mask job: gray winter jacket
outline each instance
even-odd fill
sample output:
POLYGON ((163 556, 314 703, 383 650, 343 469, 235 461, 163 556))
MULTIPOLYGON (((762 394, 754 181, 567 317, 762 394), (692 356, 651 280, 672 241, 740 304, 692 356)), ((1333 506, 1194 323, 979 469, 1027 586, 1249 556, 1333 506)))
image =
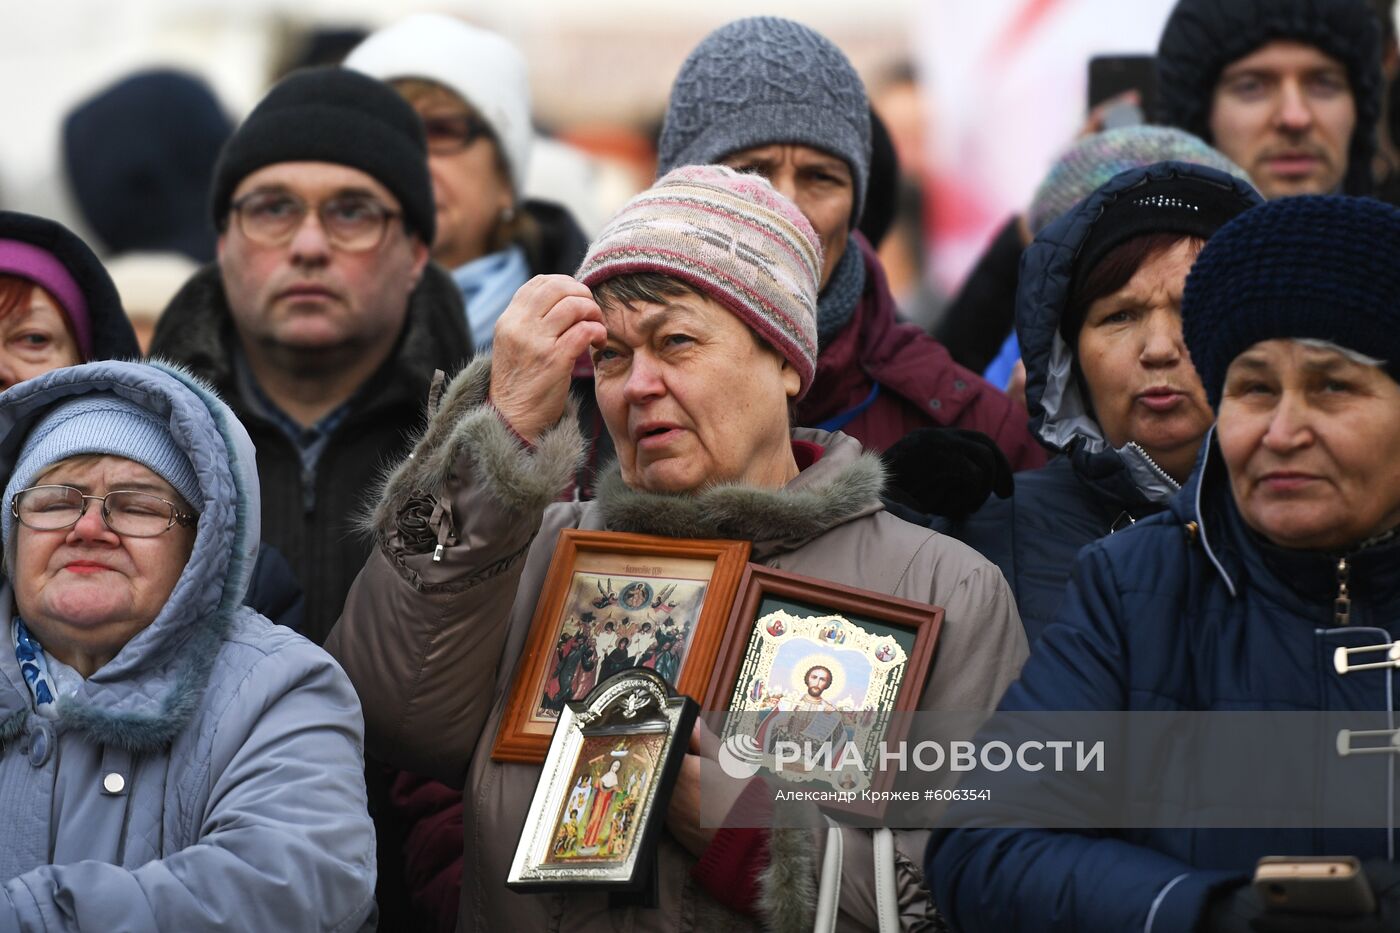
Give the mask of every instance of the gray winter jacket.
MULTIPOLYGON (((56 722, 36 714, 7 635, 0 648, 0 931, 355 931, 373 915, 374 832, 366 810, 360 705, 342 670, 319 648, 241 605, 259 542, 259 497, 253 449, 243 429, 213 393, 183 372, 145 364, 102 362, 54 371, 7 391, 0 402, 0 476, 9 473, 24 436, 42 413, 66 398, 92 391, 115 391, 165 417, 200 478, 203 502, 192 554, 164 609, 71 696, 62 698, 56 722)), ((8 634, 14 599, 7 584, 0 591, 0 620, 8 634)))
MULTIPOLYGON (((696 861, 668 832, 658 850, 658 908, 612 908, 603 894, 518 895, 503 886, 541 767, 492 761, 490 754, 560 529, 604 529, 682 537, 748 539, 754 543, 750 559, 769 566, 942 606, 947 610, 919 708, 975 710, 992 708, 1026 658, 1026 643, 1006 584, 998 570, 961 543, 886 514, 880 505, 881 466, 853 437, 798 429, 801 438, 823 446, 823 456, 780 490, 720 485, 690 496, 654 495, 626 488, 615 468, 604 474, 594 502, 551 502, 573 476, 583 445, 574 419, 565 418, 527 453, 486 401, 490 359, 479 358, 451 384, 411 456, 390 478, 373 520, 379 545, 357 580, 325 647, 339 658, 364 698, 372 752, 400 766, 465 788, 465 867, 458 930, 700 930, 748 928, 747 919, 727 911, 690 876, 696 861)), ((846 827, 843 833, 839 929, 874 929, 877 885, 892 891, 902 926, 923 929, 934 909, 917 867, 927 831, 896 832, 895 872, 877 880, 870 831, 846 827)), ((811 930, 827 834, 781 828, 770 835, 770 864, 759 880, 759 920, 766 929, 811 930)))

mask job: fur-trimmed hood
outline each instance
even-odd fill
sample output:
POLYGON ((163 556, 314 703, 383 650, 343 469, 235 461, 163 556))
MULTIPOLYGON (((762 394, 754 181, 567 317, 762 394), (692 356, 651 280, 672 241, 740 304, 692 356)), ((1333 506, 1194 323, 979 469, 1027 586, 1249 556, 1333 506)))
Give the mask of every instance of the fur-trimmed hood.
MULTIPOLYGON (((172 435, 193 464, 200 483, 199 522, 191 556, 170 597, 153 622, 132 638, 110 662, 89 677, 75 696, 60 705, 60 727, 81 730, 100 743, 140 752, 168 745, 189 721, 203 694, 219 642, 235 613, 252 611, 241 608, 259 546, 259 490, 253 445, 240 423, 211 389, 182 369, 161 363, 100 362, 57 370, 13 388, 0 399, 0 471, 8 476, 26 436, 47 411, 69 398, 93 392, 113 392, 138 403, 168 421, 172 435)), ((0 649, 0 744, 17 734, 30 710, 30 694, 7 642, 14 597, 8 584, 0 592, 0 618, 4 618, 5 648, 0 649)))

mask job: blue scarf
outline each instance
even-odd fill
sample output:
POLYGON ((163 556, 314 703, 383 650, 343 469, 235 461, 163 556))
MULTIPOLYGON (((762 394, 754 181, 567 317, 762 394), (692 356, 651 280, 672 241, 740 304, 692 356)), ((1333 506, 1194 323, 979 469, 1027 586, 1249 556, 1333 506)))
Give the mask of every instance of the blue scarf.
POLYGON ((36 712, 47 719, 57 719, 57 691, 52 680, 43 648, 32 636, 21 619, 16 615, 12 622, 12 636, 17 660, 23 677, 33 696, 36 712))
POLYGON ((459 267, 451 273, 465 300, 467 323, 475 349, 478 353, 491 347, 495 324, 516 292, 531 277, 524 249, 517 245, 498 252, 479 257, 459 267))
POLYGON ((853 318, 865 287, 866 270, 859 245, 849 239, 846 248, 826 286, 818 296, 817 320, 818 340, 819 347, 825 347, 853 318))

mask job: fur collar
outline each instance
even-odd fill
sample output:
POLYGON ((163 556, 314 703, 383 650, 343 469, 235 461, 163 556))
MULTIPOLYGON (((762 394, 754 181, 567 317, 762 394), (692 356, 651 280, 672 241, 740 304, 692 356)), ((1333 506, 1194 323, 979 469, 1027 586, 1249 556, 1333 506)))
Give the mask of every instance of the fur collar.
POLYGON ((731 484, 711 486, 694 494, 674 495, 635 491, 624 484, 616 464, 606 470, 599 484, 597 504, 609 530, 679 537, 740 539, 753 541, 757 553, 774 553, 798 548, 836 526, 882 509, 879 498, 884 482, 884 469, 878 457, 860 451, 859 443, 844 436, 798 429, 795 439, 814 440, 825 448, 825 455, 782 489, 772 490, 731 484))
MULTIPOLYGON (((407 459, 387 475, 373 510, 361 524, 383 543, 421 554, 444 542, 432 532, 432 517, 449 503, 441 502, 460 457, 469 452, 474 462, 475 478, 492 497, 525 514, 542 510, 569 484, 583 455, 585 446, 572 411, 527 450, 488 405, 490 355, 482 354, 447 386, 407 459)), ((863 452, 859 442, 844 435, 796 428, 793 439, 813 442, 823 448, 823 456, 781 489, 773 490, 736 485, 716 485, 692 494, 674 495, 639 492, 626 486, 615 463, 602 472, 595 504, 607 529, 675 537, 745 539, 754 542, 754 557, 794 550, 836 526, 880 510, 885 471, 878 457, 863 452)))

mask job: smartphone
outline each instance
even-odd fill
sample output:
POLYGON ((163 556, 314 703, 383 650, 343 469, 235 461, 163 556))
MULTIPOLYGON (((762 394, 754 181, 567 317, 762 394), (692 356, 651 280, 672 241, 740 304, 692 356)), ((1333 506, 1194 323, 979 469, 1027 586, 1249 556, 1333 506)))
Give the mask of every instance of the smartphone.
POLYGON ((1156 95, 1156 75, 1155 56, 1149 54, 1101 55, 1090 58, 1088 78, 1088 111, 1107 100, 1130 90, 1137 90, 1140 101, 1140 121, 1143 114, 1150 116, 1155 113, 1156 95))
POLYGON ((1267 856, 1258 861, 1253 884, 1268 912, 1286 914, 1309 914, 1339 917, 1352 917, 1375 913, 1376 904, 1372 890, 1358 859, 1352 856, 1267 856))

